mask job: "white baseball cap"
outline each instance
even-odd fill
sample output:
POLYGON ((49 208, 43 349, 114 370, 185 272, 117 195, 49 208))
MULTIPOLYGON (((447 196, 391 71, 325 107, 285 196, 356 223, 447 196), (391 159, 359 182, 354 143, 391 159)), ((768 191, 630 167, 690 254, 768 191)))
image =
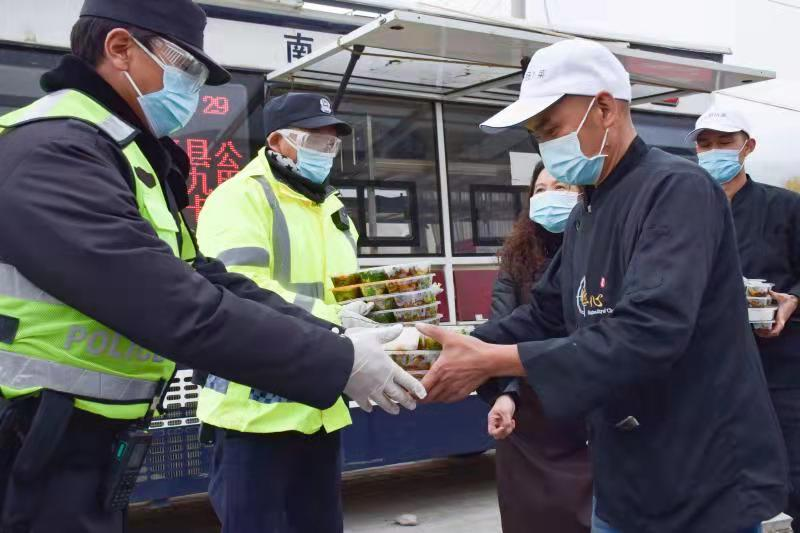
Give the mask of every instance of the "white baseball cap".
POLYGON ((699 134, 705 130, 709 130, 730 133, 742 131, 750 136, 750 127, 745 119, 738 111, 715 104, 698 118, 695 129, 686 136, 687 141, 694 142, 699 134))
POLYGON ((617 99, 631 101, 630 78, 624 67, 608 48, 596 42, 584 39, 567 39, 538 50, 533 56, 524 75, 518 100, 510 105, 480 125, 481 129, 488 133, 495 133, 524 122, 548 108, 562 97, 566 95, 594 96, 602 91, 608 91, 617 99))

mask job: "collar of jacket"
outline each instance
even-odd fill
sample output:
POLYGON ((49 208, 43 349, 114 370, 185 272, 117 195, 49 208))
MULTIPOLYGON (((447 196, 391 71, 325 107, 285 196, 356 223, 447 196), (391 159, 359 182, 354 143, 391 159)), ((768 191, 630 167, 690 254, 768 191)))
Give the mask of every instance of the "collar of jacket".
MULTIPOLYGON (((64 89, 73 89, 91 97, 119 118, 125 121, 138 130, 135 141, 162 181, 168 184, 180 209, 188 205, 188 193, 186 187, 186 178, 189 174, 190 167, 188 155, 169 138, 157 139, 123 99, 96 71, 93 67, 74 55, 67 54, 61 60, 58 66, 42 75, 40 82, 42 89, 48 93, 64 89)), ((128 185, 133 188, 132 176, 128 185)))
POLYGON ((647 153, 649 148, 645 142, 637 135, 621 159, 616 166, 599 186, 588 186, 584 188, 584 204, 589 205, 595 205, 599 199, 608 195, 618 183, 622 181, 632 170, 634 170, 647 153))
POLYGON ((330 195, 335 193, 336 189, 327 180, 321 184, 314 184, 280 162, 274 153, 263 147, 259 152, 259 158, 263 159, 263 163, 269 166, 274 177, 305 198, 317 204, 323 203, 330 195))
POLYGON ((265 174, 274 177, 273 183, 277 186, 274 188, 276 195, 292 199, 307 205, 322 208, 324 214, 331 215, 344 207, 344 205, 339 198, 336 189, 330 186, 326 187, 327 195, 320 203, 311 199, 296 190, 286 181, 280 178, 275 171, 275 166, 270 164, 272 159, 263 148, 259 151, 257 158, 262 170, 257 174, 265 174))

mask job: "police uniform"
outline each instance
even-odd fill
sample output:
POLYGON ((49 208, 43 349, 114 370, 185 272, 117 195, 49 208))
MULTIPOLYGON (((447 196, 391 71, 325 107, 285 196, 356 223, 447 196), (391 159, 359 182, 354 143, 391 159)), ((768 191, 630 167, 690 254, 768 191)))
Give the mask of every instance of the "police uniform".
MULTIPOLYGON (((212 468, 210 497, 226 533, 276 532, 311 533, 341 532, 342 528, 340 493, 341 464, 339 431, 351 423, 348 407, 341 398, 331 408, 323 410, 290 401, 277 394, 210 376, 199 398, 198 416, 204 423, 219 428, 212 468)), ((357 270, 357 232, 335 190, 326 181, 316 185, 279 161, 277 155, 262 148, 257 157, 235 176, 216 189, 207 200, 198 222, 198 240, 203 249, 223 261, 228 269, 242 274, 321 318, 337 324, 341 307, 333 299, 331 276, 357 270)), ((335 126, 348 135, 351 128, 332 115, 330 102, 323 96, 306 93, 291 93, 274 99, 267 104, 264 121, 268 133, 285 128, 335 126)))
POLYGON ((474 335, 488 342, 503 344, 516 343, 530 383, 549 417, 587 416, 590 435, 597 517, 613 525, 615 531, 643 533, 732 533, 749 530, 782 511, 786 500, 786 457, 747 315, 732 217, 723 191, 696 164, 649 147, 639 137, 599 187, 587 187, 584 204, 572 211, 562 248, 533 294, 532 302, 505 319, 478 327, 474 335))
MULTIPOLYGON (((0 232, 0 390, 4 399, 0 425, 0 500, 3 531, 121 532, 124 515, 101 506, 114 442, 120 431, 141 420, 178 362, 322 408, 330 407, 340 395, 352 366, 352 344, 330 330, 333 326, 238 275, 228 273, 220 262, 204 258, 197 250, 178 210, 186 204, 185 173, 188 159, 169 139, 157 140, 123 100, 90 66, 67 54, 58 68, 44 75, 41 83, 48 95, 25 108, 0 118, 0 213, 16 230, 0 232)), ((190 1, 87 0, 82 13, 148 29, 185 48, 210 67, 209 83, 225 83, 229 75, 201 52, 205 14, 190 1), (174 36, 172 30, 175 20, 182 21, 174 36)))

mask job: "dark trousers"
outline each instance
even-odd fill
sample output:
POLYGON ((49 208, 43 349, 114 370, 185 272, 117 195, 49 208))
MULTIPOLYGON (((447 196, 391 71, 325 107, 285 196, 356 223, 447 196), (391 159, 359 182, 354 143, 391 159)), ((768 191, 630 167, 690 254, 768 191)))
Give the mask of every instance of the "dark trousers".
POLYGON ((217 429, 217 437, 213 458, 209 495, 215 511, 223 525, 222 533, 343 533, 341 497, 341 442, 339 432, 329 434, 322 431, 310 436, 291 432, 269 434, 248 434, 217 429))
POLYGON ((794 518, 796 524, 800 522, 800 388, 770 388, 772 400, 781 428, 789 459, 789 474, 791 485, 788 506, 785 512, 794 518))
POLYGON ((101 488, 107 476, 116 434, 124 427, 119 423, 76 410, 72 415, 68 426, 53 455, 42 467, 41 472, 32 480, 24 481, 9 473, 18 447, 6 445, 0 453, 0 486, 2 523, 0 533, 122 533, 125 529, 125 517, 123 511, 107 512, 101 507, 101 488))

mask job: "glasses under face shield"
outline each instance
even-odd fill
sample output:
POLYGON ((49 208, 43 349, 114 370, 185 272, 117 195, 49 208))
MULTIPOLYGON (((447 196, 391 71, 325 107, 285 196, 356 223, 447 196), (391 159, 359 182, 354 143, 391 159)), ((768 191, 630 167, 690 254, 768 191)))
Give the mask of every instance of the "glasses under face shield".
POLYGON ((145 46, 135 38, 133 38, 134 42, 158 64, 164 69, 168 66, 173 67, 179 70, 192 80, 191 90, 196 93, 207 81, 209 74, 208 68, 193 55, 180 47, 160 37, 156 37, 150 40, 150 48, 145 46))
POLYGON ((333 156, 337 155, 341 148, 341 139, 333 135, 324 134, 292 129, 282 129, 277 131, 296 149, 305 149, 333 156))

